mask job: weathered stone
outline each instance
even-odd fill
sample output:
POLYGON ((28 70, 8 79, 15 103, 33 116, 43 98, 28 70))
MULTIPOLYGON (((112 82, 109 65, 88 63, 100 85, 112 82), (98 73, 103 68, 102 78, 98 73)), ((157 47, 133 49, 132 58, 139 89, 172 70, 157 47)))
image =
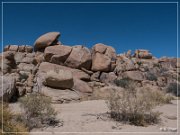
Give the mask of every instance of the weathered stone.
POLYGON ((60 33, 58 32, 50 32, 48 33, 47 33, 41 36, 35 41, 34 46, 34 50, 37 51, 44 51, 45 48, 52 45, 57 44, 59 36, 60 36, 60 33))
POLYGON ((43 72, 45 73, 52 70, 62 70, 60 69, 67 71, 65 70, 70 71, 71 71, 73 75, 73 78, 76 78, 82 80, 88 81, 90 78, 90 76, 84 72, 78 69, 75 69, 64 66, 54 64, 46 62, 42 62, 39 67, 39 72, 43 72))
POLYGON ((93 81, 99 81, 100 73, 100 71, 96 71, 98 72, 93 73, 91 76, 90 80, 93 81))
POLYGON ((50 46, 46 48, 44 53, 44 57, 47 62, 49 62, 57 64, 64 63, 65 61, 68 57, 72 49, 72 47, 62 45, 59 45, 55 46, 50 46))
POLYGON ((25 48, 25 52, 32 53, 33 51, 33 47, 28 45, 26 45, 25 48))
POLYGON ((19 47, 18 45, 10 45, 9 50, 10 51, 12 51, 17 52, 19 47))
POLYGON ((33 71, 33 70, 35 66, 32 64, 21 63, 17 66, 20 71, 29 71, 27 72, 33 71))
POLYGON ((25 45, 21 45, 20 47, 19 45, 18 52, 25 52, 25 45))
POLYGON ((6 45, 4 48, 3 52, 4 50, 4 52, 9 50, 10 45, 6 45))
POLYGON ((73 89, 74 89, 78 91, 84 93, 92 93, 92 89, 87 83, 83 81, 78 79, 74 79, 74 84, 73 89))
POLYGON ((18 52, 17 52, 14 57, 16 64, 17 64, 21 63, 23 58, 25 58, 26 53, 18 52))
POLYGON ((102 71, 106 72, 110 71, 111 65, 111 59, 107 56, 103 54, 97 53, 93 56, 92 62, 92 66, 91 70, 94 71, 102 71))
POLYGON ((50 70, 52 71, 47 72, 45 79, 45 85, 46 85, 53 88, 58 88, 65 89, 72 88, 74 84, 73 79, 72 72, 67 70, 60 70, 57 72, 50 70))
POLYGON ((99 44, 95 44, 92 49, 93 51, 93 53, 98 53, 96 52, 103 54, 106 52, 107 46, 101 43, 97 43, 99 44))
POLYGON ((47 87, 44 87, 41 92, 45 95, 51 97, 51 101, 54 103, 64 103, 75 102, 80 101, 80 97, 81 98, 77 92, 67 89, 65 90, 59 89, 55 89, 47 87))
POLYGON ((69 56, 65 62, 65 66, 66 65, 73 68, 82 68, 82 67, 86 69, 90 69, 91 67, 92 59, 90 50, 88 48, 81 46, 74 46, 72 50, 72 51, 69 56))
POLYGON ((115 61, 116 59, 116 52, 114 48, 110 46, 108 46, 105 52, 105 55, 109 57, 109 59, 110 57, 112 61, 115 61))
POLYGON ((106 73, 103 72, 102 74, 101 72, 100 81, 106 84, 114 84, 114 80, 118 78, 117 77, 114 72, 106 73))
POLYGON ((123 77, 126 78, 127 78, 137 81, 142 81, 144 78, 144 76, 142 72, 138 71, 127 71, 123 73, 123 77))

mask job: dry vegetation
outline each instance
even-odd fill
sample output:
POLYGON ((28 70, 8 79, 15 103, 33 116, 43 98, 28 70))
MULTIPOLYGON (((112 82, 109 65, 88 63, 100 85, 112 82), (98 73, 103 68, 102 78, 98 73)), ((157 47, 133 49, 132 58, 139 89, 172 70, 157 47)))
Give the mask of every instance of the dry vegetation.
POLYGON ((40 94, 36 93, 28 95, 27 95, 19 99, 21 107, 24 109, 24 113, 21 116, 17 117, 17 119, 23 122, 28 128, 30 130, 34 128, 40 128, 46 126, 53 126, 57 125, 59 121, 54 117, 56 117, 56 113, 54 109, 52 108, 51 104, 51 100, 50 98, 40 94))
POLYGON ((8 105, 9 104, 3 103, 3 106, 2 105, 2 101, 0 104, 0 130, 1 133, 4 132, 3 135, 25 135, 29 134, 27 132, 28 132, 28 128, 23 125, 25 124, 20 121, 15 120, 15 117, 17 117, 17 115, 15 115, 9 110, 8 105), (17 132, 25 132, 27 133, 15 133, 17 132), (2 123, 3 125, 3 130, 2 127, 2 123), (2 106, 3 107, 3 111, 2 108, 2 106), (3 121, 2 119, 3 117, 3 121))
POLYGON ((139 126, 145 126, 149 124, 155 124, 159 122, 160 120, 159 115, 161 114, 158 112, 154 112, 152 111, 155 106, 167 103, 170 103, 173 98, 171 95, 167 95, 165 92, 157 90, 145 89, 142 88, 136 89, 135 82, 132 81, 127 79, 116 80, 116 84, 119 84, 117 85, 125 88, 125 90, 120 94, 119 95, 117 91, 112 93, 107 103, 110 110, 110 114, 111 116, 114 120, 123 122, 128 123, 139 126))

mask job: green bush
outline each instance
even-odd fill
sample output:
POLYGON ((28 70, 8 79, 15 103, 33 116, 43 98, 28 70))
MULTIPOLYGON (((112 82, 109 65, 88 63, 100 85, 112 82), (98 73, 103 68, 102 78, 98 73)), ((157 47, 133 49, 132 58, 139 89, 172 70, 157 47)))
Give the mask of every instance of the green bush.
POLYGON ((17 116, 15 115, 9 110, 8 106, 9 105, 3 102, 3 106, 2 104, 2 102, 0 102, 0 131, 1 133, 4 132, 3 135, 26 135, 28 134, 28 130, 21 121, 14 120, 14 118, 17 116), (19 132, 25 132, 23 133, 17 133, 19 132), (2 127, 2 123, 3 125, 3 130, 2 127), (2 106, 3 107, 3 111, 2 108, 2 106))
POLYGON ((146 75, 147 80, 153 81, 157 81, 157 75, 155 75, 155 73, 148 72, 146 75))
POLYGON ((167 92, 174 94, 174 95, 179 97, 180 95, 180 84, 178 83, 173 82, 175 83, 170 83, 167 88, 167 92))
POLYGON ((58 123, 58 122, 55 118, 56 114, 57 114, 51 105, 51 100, 50 98, 43 95, 36 93, 32 93, 34 94, 27 95, 19 99, 21 107, 24 109, 24 114, 18 118, 16 119, 21 119, 29 129, 30 131, 33 127, 34 128, 42 127, 52 125, 57 125, 58 123))
POLYGON ((128 78, 124 78, 120 79, 117 79, 113 82, 118 86, 123 88, 127 88, 130 89, 130 87, 134 87, 135 82, 132 80, 128 78))

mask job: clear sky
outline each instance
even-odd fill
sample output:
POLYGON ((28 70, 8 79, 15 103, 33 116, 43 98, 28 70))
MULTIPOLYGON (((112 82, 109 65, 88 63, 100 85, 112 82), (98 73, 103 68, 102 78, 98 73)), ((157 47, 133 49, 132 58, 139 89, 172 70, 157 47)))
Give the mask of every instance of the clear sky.
POLYGON ((107 4, 98 3, 94 4, 76 4, 78 3, 64 4, 61 3, 57 4, 14 4, 4 3, 4 16, 3 20, 4 24, 4 45, 11 44, 16 44, 21 45, 25 44, 29 45, 33 45, 34 41, 42 34, 52 31, 59 31, 61 34, 60 41, 65 45, 84 45, 90 48, 97 43, 103 43, 114 47, 117 51, 117 53, 122 53, 128 51, 129 49, 133 50, 138 49, 147 49, 151 51, 155 57, 159 57, 163 56, 176 57, 177 47, 177 7, 176 3, 169 3, 147 4, 148 3, 140 4, 123 4, 125 3, 107 4))

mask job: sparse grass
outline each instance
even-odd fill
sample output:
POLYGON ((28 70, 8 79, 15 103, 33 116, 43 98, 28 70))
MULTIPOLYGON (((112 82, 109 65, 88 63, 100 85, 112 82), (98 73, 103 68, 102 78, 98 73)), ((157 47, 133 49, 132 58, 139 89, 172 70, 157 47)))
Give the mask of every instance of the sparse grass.
POLYGON ((28 133, 15 133, 16 132, 28 132, 28 128, 24 126, 24 124, 20 121, 16 121, 13 119, 17 116, 15 115, 9 110, 8 106, 9 105, 3 102, 3 111, 2 108, 2 102, 0 102, 0 131, 2 134, 2 130, 4 132, 3 135, 28 135, 28 133), (3 130, 2 127, 2 123, 3 125, 3 130), (12 132, 13 132, 13 133, 9 133, 12 132), (2 119, 3 117, 3 121, 2 119), (6 132, 8 133, 5 133, 6 132))
POLYGON ((53 108, 50 103, 51 103, 51 99, 50 98, 45 96, 41 94, 35 93, 28 95, 23 97, 19 99, 21 107, 24 109, 24 114, 23 114, 19 117, 16 118, 23 121, 23 122, 29 129, 30 130, 34 128, 38 128, 46 126, 50 126, 57 125, 58 123, 58 122, 55 118, 56 114, 57 114, 53 108))

